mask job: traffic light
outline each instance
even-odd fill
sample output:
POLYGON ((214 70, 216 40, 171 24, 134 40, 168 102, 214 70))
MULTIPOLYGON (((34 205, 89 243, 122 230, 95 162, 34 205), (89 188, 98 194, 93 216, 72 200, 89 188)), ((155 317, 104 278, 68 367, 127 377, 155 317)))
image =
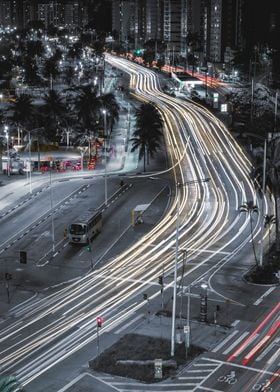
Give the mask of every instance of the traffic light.
POLYGON ((161 286, 163 285, 163 276, 162 275, 158 277, 158 281, 161 286))
POLYGON ((27 263, 27 252, 25 251, 20 251, 20 263, 25 264, 27 263))
POLYGON ((140 56, 142 53, 141 49, 137 48, 135 51, 135 55, 137 56, 140 56))
POLYGON ((101 316, 98 316, 96 319, 98 329, 99 328, 101 328, 102 327, 103 319, 101 316))
POLYGON ((88 245, 86 248, 88 252, 91 252, 91 245, 88 245))

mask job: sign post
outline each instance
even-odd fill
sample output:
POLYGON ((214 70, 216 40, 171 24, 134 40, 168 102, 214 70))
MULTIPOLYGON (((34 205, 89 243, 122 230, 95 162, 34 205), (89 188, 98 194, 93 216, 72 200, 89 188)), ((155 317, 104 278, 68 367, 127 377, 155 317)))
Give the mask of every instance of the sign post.
POLYGON ((155 359, 154 362, 154 377, 157 379, 162 379, 163 376, 162 371, 162 359, 155 359))

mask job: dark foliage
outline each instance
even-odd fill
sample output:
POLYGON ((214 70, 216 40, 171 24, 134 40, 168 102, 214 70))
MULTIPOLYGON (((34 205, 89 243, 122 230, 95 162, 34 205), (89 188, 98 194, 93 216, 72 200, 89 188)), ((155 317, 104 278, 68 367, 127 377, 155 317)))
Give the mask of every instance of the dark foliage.
MULTIPOLYGON (((155 379, 154 374, 154 364, 144 365, 129 365, 115 364, 119 360, 152 360, 160 358, 163 360, 170 360, 170 340, 134 334, 126 335, 110 348, 104 351, 100 356, 89 363, 90 367, 95 370, 130 378, 145 382, 153 382, 160 381, 160 379, 155 379)), ((175 356, 175 360, 178 367, 186 362, 185 348, 184 344, 176 344, 175 356)), ((203 351, 202 349, 191 345, 188 355, 188 360, 192 360, 195 356, 200 355, 203 351)), ((163 366, 163 380, 173 375, 177 369, 169 366, 163 366)))
POLYGON ((249 282, 256 284, 276 284, 279 282, 279 278, 277 278, 275 274, 280 270, 280 253, 275 251, 275 243, 269 251, 265 256, 265 261, 263 266, 255 266, 245 275, 245 279, 249 282))

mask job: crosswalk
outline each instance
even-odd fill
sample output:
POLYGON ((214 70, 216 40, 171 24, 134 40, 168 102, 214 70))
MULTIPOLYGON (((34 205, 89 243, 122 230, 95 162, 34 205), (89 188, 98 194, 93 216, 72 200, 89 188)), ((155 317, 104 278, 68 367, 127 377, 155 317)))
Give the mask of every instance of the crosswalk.
MULTIPOLYGON (((211 351, 214 353, 228 357, 235 351, 238 349, 238 356, 236 359, 243 357, 245 354, 245 352, 250 352, 251 349, 255 347, 259 340, 261 336, 258 332, 247 341, 248 338, 252 331, 239 329, 234 329, 227 337, 216 345, 211 351)), ((280 344, 280 338, 276 338, 268 347, 263 350, 260 350, 260 353, 256 353, 254 360, 257 362, 264 361, 268 363, 272 355, 279 350, 280 344)))
POLYGON ((183 368, 174 378, 159 382, 150 384, 139 382, 132 380, 110 375, 103 375, 98 378, 108 385, 111 385, 116 390, 120 392, 181 392, 193 392, 203 384, 207 378, 214 374, 219 367, 223 365, 218 361, 207 360, 207 358, 199 358, 188 367, 183 368))

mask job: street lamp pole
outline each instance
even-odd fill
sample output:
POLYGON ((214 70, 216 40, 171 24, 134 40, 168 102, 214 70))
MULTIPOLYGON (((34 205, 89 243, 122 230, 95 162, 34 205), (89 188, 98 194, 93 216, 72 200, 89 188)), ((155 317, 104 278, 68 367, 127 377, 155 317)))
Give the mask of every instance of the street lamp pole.
MULTIPOLYGON (((264 145, 264 156, 263 161, 264 159, 263 166, 263 172, 262 187, 262 191, 261 210, 261 215, 263 219, 264 217, 264 202, 266 183, 266 165, 267 145, 267 141, 265 138, 264 145)), ((264 240, 264 222, 261 222, 261 230, 260 257, 259 264, 261 268, 263 265, 263 260, 264 240)))
POLYGON ((107 192, 107 145, 106 141, 107 137, 107 113, 105 109, 104 108, 102 112, 104 116, 104 141, 105 159, 105 205, 107 205, 107 201, 108 197, 107 192))
POLYGON ((10 176, 10 161, 9 144, 9 135, 8 128, 7 124, 4 128, 6 134, 7 144, 7 175, 10 176))
POLYGON ((277 117, 278 101, 278 90, 276 91, 275 100, 275 105, 274 120, 274 132, 276 132, 277 128, 277 117))
POLYGON ((52 185, 52 167, 50 167, 50 194, 51 212, 51 221, 52 239, 52 248, 53 254, 55 251, 55 243, 54 226, 53 208, 53 202, 52 185))
MULTIPOLYGON (((177 277, 178 265, 179 243, 179 207, 180 193, 179 191, 177 200, 176 223, 176 244, 175 257, 174 278, 173 294, 172 315, 172 320, 171 339, 171 356, 173 357, 175 353, 175 322, 177 294, 177 277)), ((177 184, 177 189, 179 188, 180 184, 177 184)))
POLYGON ((30 194, 32 194, 32 182, 31 171, 32 167, 31 156, 31 141, 30 130, 28 133, 28 137, 29 153, 29 184, 30 194))
MULTIPOLYGON (((174 278, 173 295, 172 312, 172 317, 171 340, 171 357, 173 357, 175 353, 175 330, 176 312, 177 280, 178 263, 179 249, 179 215, 180 197, 180 193, 178 193, 177 201, 176 216, 176 246, 175 255, 174 278)), ((196 183, 209 182, 211 178, 202 178, 204 179, 200 179, 184 182, 186 183, 177 183, 176 188, 177 186, 177 189, 184 186, 196 183)))

